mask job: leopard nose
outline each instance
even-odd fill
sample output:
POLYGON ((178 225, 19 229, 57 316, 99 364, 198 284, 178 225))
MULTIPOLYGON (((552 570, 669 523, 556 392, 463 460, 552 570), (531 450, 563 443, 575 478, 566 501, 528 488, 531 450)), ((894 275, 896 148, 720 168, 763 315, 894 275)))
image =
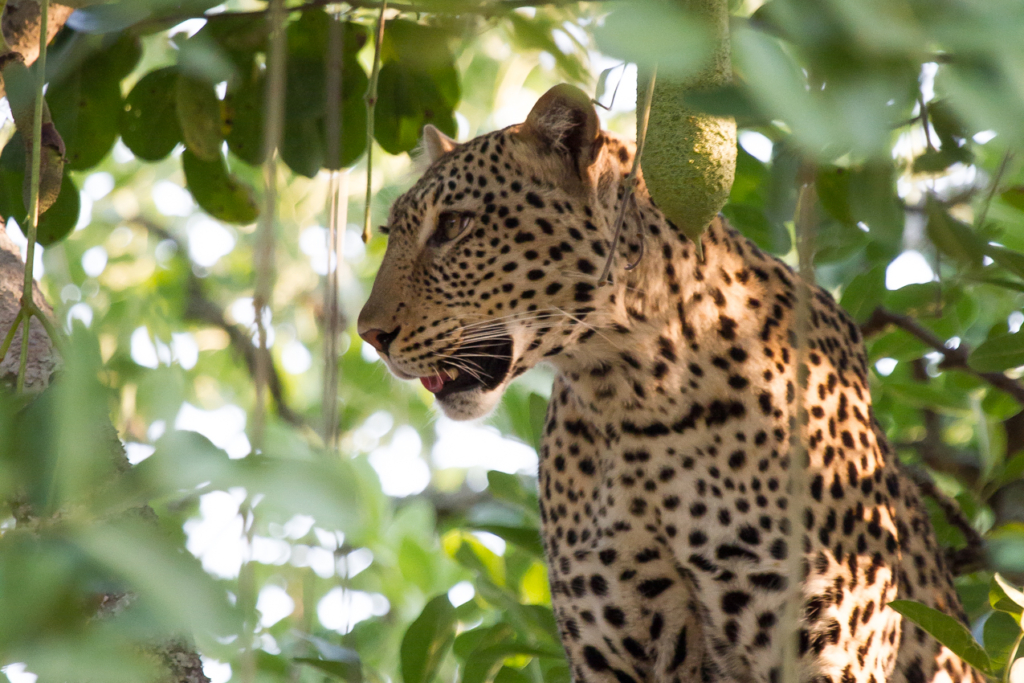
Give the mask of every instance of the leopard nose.
POLYGON ((359 333, 361 337, 381 354, 387 355, 390 345, 399 334, 400 326, 389 332, 377 329, 371 329, 359 333))

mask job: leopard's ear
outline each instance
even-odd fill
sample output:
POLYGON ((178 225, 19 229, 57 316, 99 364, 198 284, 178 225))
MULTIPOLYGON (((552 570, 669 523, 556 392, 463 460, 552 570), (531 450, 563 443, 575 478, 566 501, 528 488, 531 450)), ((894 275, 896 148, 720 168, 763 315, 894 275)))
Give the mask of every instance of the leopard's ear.
POLYGON ((589 96, 579 89, 569 84, 560 84, 550 89, 538 100, 520 129, 520 134, 532 138, 542 145, 567 153, 575 162, 578 170, 582 173, 598 156, 600 127, 597 113, 589 96))
POLYGON ((429 161, 431 164, 446 153, 455 149, 459 145, 456 141, 446 135, 433 125, 427 124, 423 130, 423 148, 429 161))

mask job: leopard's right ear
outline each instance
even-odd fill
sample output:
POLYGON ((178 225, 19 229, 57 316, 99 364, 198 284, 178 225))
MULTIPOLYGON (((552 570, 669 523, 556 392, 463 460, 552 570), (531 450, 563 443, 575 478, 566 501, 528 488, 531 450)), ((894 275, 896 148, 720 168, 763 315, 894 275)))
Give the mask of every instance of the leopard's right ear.
POLYGON ((453 139, 446 135, 433 125, 427 124, 423 130, 423 137, 422 142, 425 153, 430 164, 434 163, 440 157, 458 147, 458 143, 453 139))
POLYGON ((597 112, 589 96, 580 89, 568 84, 561 84, 551 88, 538 100, 520 129, 520 134, 533 139, 544 147, 565 153, 572 159, 581 175, 596 160, 600 146, 600 127, 597 112))

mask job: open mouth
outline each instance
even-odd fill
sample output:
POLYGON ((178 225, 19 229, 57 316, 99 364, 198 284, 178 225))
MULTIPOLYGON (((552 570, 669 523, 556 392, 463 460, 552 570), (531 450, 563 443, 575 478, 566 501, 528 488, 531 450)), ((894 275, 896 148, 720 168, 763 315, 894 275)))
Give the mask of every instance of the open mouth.
POLYGON ((475 389, 492 390, 503 382, 511 367, 513 344, 511 337, 506 337, 481 345, 475 344, 459 349, 448 359, 442 360, 438 365, 438 372, 428 377, 420 377, 422 384, 438 398, 442 399, 455 393, 475 389))

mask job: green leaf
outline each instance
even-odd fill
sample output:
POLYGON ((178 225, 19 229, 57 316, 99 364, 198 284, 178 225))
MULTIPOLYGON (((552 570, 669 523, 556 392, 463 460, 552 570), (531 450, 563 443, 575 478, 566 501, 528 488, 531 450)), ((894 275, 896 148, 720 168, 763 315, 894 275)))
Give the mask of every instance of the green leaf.
POLYGON ((423 127, 428 123, 434 125, 449 136, 456 136, 456 128, 453 107, 442 94, 441 89, 435 79, 440 77, 457 86, 458 80, 453 66, 446 73, 430 74, 406 63, 393 62, 384 65, 380 70, 378 84, 378 100, 375 110, 375 138, 384 150, 395 155, 412 150, 418 143, 423 127))
POLYGON ((850 170, 844 167, 826 166, 819 169, 816 180, 816 186, 818 197, 822 207, 834 218, 839 222, 849 225, 855 223, 850 204, 850 170))
POLYGON ((488 648, 503 642, 514 640, 515 636, 515 631, 508 623, 501 622, 490 627, 478 627, 464 631, 457 636, 454 644, 453 651, 458 658, 464 661, 468 660, 476 650, 488 648))
POLYGON ((1011 614, 1019 625, 1021 623, 1022 613, 1024 613, 1024 594, 1004 579, 999 573, 995 573, 990 584, 989 593, 989 602, 993 609, 1011 614))
POLYGON ((73 231, 81 214, 80 194, 69 174, 65 173, 62 178, 61 189, 57 199, 39 218, 39 222, 37 230, 37 242, 45 247, 49 246, 63 239, 73 231))
POLYGON ((1000 194, 1000 198, 1005 202, 1011 206, 1024 212, 1024 185, 1018 185, 1006 189, 1000 194))
POLYGON ((515 669, 504 665, 498 672, 494 678, 495 683, 530 683, 533 679, 521 670, 515 669))
MULTIPOLYGON (((13 219, 23 226, 28 212, 24 204, 23 185, 24 181, 23 168, 24 155, 21 136, 17 131, 7 144, 0 159, 0 215, 5 219, 13 219)), ((37 232, 37 241, 44 246, 48 246, 61 240, 72 231, 77 223, 80 213, 80 197, 79 192, 69 174, 65 173, 62 178, 61 190, 56 201, 40 216, 37 232)))
MULTIPOLYGON (((337 169, 350 166, 361 156, 366 146, 366 105, 363 99, 368 86, 368 78, 354 54, 366 41, 366 29, 350 21, 341 25, 341 40, 344 48, 341 69, 341 100, 337 123, 339 147, 337 158, 329 159, 327 127, 334 122, 328 122, 327 91, 327 55, 329 51, 329 33, 332 21, 324 11, 307 12, 288 28, 289 48, 287 70, 284 133, 281 148, 281 157, 294 172, 311 178, 322 168, 337 169)), ((388 34, 394 27, 389 23, 388 34)), ((262 100, 257 106, 262 108, 262 100)))
POLYGON ((447 47, 447 35, 439 30, 403 20, 389 22, 386 37, 386 59, 380 71, 378 81, 378 100, 375 107, 374 134, 381 147, 391 155, 409 151, 417 145, 423 128, 427 123, 432 124, 453 138, 457 128, 454 117, 454 109, 461 97, 461 84, 450 51, 447 47))
POLYGON ((749 204, 738 204, 730 203, 725 206, 722 212, 733 226, 763 249, 775 254, 787 254, 791 247, 791 241, 789 233, 785 226, 770 220, 760 208, 749 204))
POLYGON ((1024 278, 1024 254, 1004 247, 988 243, 985 247, 985 253, 990 257, 999 265, 1012 272, 1019 277, 1024 278))
POLYGON ((520 478, 516 475, 504 473, 492 470, 487 473, 488 483, 488 489, 496 498, 512 504, 516 507, 532 515, 536 513, 537 507, 536 495, 524 485, 520 478))
POLYGON ((886 293, 885 282, 885 276, 886 266, 878 265, 870 270, 856 276, 843 290, 840 305, 859 323, 863 323, 870 317, 875 309, 883 304, 886 293))
POLYGON ((974 369, 981 372, 998 372, 1024 365, 1024 333, 998 335, 991 338, 982 343, 970 354, 969 365, 974 369))
POLYGON ((534 555, 540 557, 544 557, 544 548, 537 528, 511 526, 495 524, 471 524, 472 529, 489 532, 507 541, 515 544, 534 555))
POLYGON ((986 245, 973 231, 970 227, 947 213, 945 209, 935 202, 931 202, 928 207, 928 219, 926 230, 929 238, 940 251, 958 261, 972 265, 981 265, 985 253, 986 245))
POLYGON ((407 629, 402 640, 400 652, 401 670, 404 683, 428 683, 434 679, 443 660, 454 642, 456 634, 455 628, 457 623, 455 609, 446 595, 443 594, 432 599, 424 608, 420 615, 407 629))
POLYGON ((350 649, 351 658, 344 660, 334 660, 307 658, 294 658, 295 662, 308 665, 337 678, 355 683, 362 681, 362 667, 358 654, 350 649))
MULTIPOLYGON (((703 64, 713 47, 704 27, 678 3, 643 2, 635 1, 625 5, 615 6, 603 25, 595 30, 595 39, 600 50, 604 53, 622 60, 650 66, 657 62, 659 75, 681 78, 691 75, 703 64), (680 40, 679 36, 687 36, 687 40, 680 40)), ((525 25, 520 32, 529 30, 531 21, 513 14, 511 20, 525 25)), ((558 55, 561 51, 556 48, 551 53, 558 55)))
POLYGON ((73 20, 68 20, 68 27, 78 31, 93 33, 106 33, 122 31, 144 20, 155 22, 163 18, 187 16, 200 16, 208 9, 218 4, 218 0, 125 0, 116 3, 94 4, 77 9, 73 20))
POLYGON ((214 85, 204 79, 194 77, 179 72, 175 92, 177 116, 185 146, 198 158, 206 162, 214 162, 221 156, 222 130, 222 121, 221 104, 215 92, 214 85))
POLYGON ((228 172, 225 159, 219 155, 211 162, 202 160, 187 149, 182 155, 182 164, 188 188, 200 206, 213 217, 228 223, 245 224, 253 222, 258 217, 258 209, 252 188, 242 182, 228 172))
POLYGON ((229 54, 223 47, 206 33, 200 31, 191 38, 186 40, 179 45, 178 54, 178 67, 180 72, 212 84, 232 80, 236 75, 236 67, 229 54))
POLYGON ((459 544, 456 548, 453 557, 462 565, 484 576, 496 586, 504 586, 506 578, 506 569, 503 557, 496 554, 481 543, 477 538, 466 532, 453 532, 458 534, 458 540, 459 544))
POLYGON ((561 659, 564 655, 563 651, 552 648, 541 648, 523 644, 506 642, 474 650, 467 659, 462 678, 462 683, 485 683, 494 680, 506 658, 518 655, 561 659))
POLYGON ((103 159, 113 146, 118 136, 118 124, 123 106, 119 82, 105 74, 95 74, 92 70, 79 69, 59 82, 51 84, 47 91, 46 98, 55 126, 61 135, 66 147, 65 169, 82 170, 93 167, 103 159))
POLYGON ((260 165, 265 157, 263 130, 264 126, 263 114, 265 103, 265 79, 261 71, 253 70, 251 74, 245 78, 234 88, 227 91, 224 102, 224 116, 227 132, 225 137, 230 151, 240 159, 252 165, 260 165))
POLYGON ((1011 650, 1021 632, 1021 627, 1015 617, 1006 612, 996 611, 986 619, 983 630, 983 638, 986 651, 989 655, 994 670, 1002 670, 1011 654, 1011 650))
POLYGON ((176 109, 176 92, 178 73, 176 67, 167 67, 147 73, 133 88, 125 100, 125 105, 120 120, 120 134, 126 146, 139 158, 148 161, 156 161, 167 156, 182 139, 182 133, 176 109))
POLYGON ((196 559, 161 536, 163 532, 156 526, 137 521, 114 523, 98 523, 78 531, 73 537, 78 546, 98 563, 106 565, 127 583, 123 588, 137 592, 140 598, 157 606, 172 628, 198 629, 219 634, 231 633, 240 626, 237 613, 229 604, 227 591, 204 572, 196 559))
POLYGON ((571 52, 564 52, 559 46, 554 37, 554 31, 562 29, 559 22, 552 17, 540 13, 528 19, 516 13, 511 13, 506 16, 511 32, 513 49, 518 53, 542 51, 554 58, 555 65, 563 78, 571 82, 582 83, 589 81, 590 77, 577 56, 571 52))
POLYGON ((905 600, 897 600, 889 603, 891 608, 921 627, 969 664, 988 674, 992 674, 991 662, 985 651, 974 639, 967 627, 955 618, 918 602, 905 600))

